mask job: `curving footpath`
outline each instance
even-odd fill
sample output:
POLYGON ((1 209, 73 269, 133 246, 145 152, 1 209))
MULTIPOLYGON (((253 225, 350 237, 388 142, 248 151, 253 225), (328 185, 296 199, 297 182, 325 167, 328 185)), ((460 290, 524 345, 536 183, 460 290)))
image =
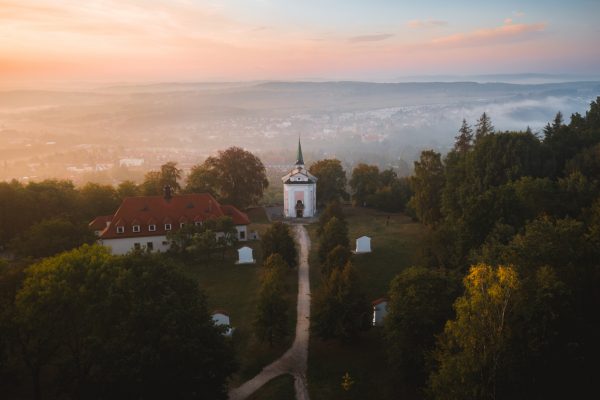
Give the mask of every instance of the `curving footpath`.
POLYGON ((296 400, 309 400, 306 378, 309 334, 310 316, 310 290, 308 256, 310 247, 310 241, 306 229, 301 225, 294 225, 294 233, 300 246, 298 276, 299 280, 297 306, 297 321, 295 339, 290 349, 281 357, 267 366, 257 375, 237 388, 229 390, 229 400, 242 400, 246 398, 272 379, 280 375, 288 373, 294 376, 296 400))

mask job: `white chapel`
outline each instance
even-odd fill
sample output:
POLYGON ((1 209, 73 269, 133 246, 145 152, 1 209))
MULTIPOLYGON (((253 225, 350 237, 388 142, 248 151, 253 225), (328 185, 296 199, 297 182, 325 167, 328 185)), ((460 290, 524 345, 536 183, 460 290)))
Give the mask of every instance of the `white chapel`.
POLYGON ((287 218, 309 218, 314 216, 316 212, 316 186, 317 178, 314 176, 305 168, 300 141, 299 139, 298 144, 297 159, 294 168, 286 175, 282 177, 284 194, 284 216, 287 218))

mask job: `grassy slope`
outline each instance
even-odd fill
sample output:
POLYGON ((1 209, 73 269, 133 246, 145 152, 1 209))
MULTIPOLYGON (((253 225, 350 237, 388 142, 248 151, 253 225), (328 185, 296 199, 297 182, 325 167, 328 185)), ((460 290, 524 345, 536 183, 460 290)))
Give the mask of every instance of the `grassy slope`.
POLYGON ((248 400, 291 400, 295 398, 294 385, 294 379, 290 374, 285 374, 273 379, 248 398, 248 400))
MULTIPOLYGON (((373 329, 356 342, 344 345, 334 341, 324 342, 311 336, 308 375, 311 400, 358 399, 397 399, 401 394, 404 399, 414 397, 409 393, 403 393, 403 388, 392 386, 393 379, 389 374, 386 362, 385 348, 380 329, 373 329), (341 389, 342 377, 347 371, 355 382, 349 393, 341 389)), ((396 274, 414 263, 414 250, 423 233, 423 227, 404 215, 379 213, 373 210, 346 208, 346 212, 349 228, 349 236, 353 245, 356 238, 365 235, 372 237, 372 253, 353 256, 353 263, 360 275, 362 286, 369 300, 373 300, 386 294, 391 280, 396 274), (390 214, 389 224, 385 223, 390 214)), ((320 277, 318 262, 315 253, 318 246, 318 239, 315 234, 316 226, 312 225, 309 230, 313 244, 311 254, 311 286, 313 290, 319 285, 320 277)))
MULTIPOLYGON (((260 273, 262 262, 261 250, 259 241, 251 241, 243 243, 255 249, 253 254, 258 263, 251 265, 234 265, 237 258, 237 250, 232 250, 222 261, 220 254, 214 255, 211 259, 201 263, 193 263, 186 266, 186 272, 197 281, 207 296, 207 302, 210 310, 221 309, 229 313, 232 325, 235 329, 233 338, 240 365, 239 371, 233 378, 231 384, 234 387, 255 375, 266 365, 277 358, 287 350, 291 344, 296 320, 297 270, 290 270, 285 278, 290 300, 290 315, 289 328, 290 336, 283 342, 276 345, 271 348, 266 344, 258 342, 252 333, 252 323, 254 316, 258 291, 260 284, 260 273)), ((253 223, 249 226, 249 231, 255 230, 262 234, 269 226, 263 212, 254 209, 250 216, 253 223)))

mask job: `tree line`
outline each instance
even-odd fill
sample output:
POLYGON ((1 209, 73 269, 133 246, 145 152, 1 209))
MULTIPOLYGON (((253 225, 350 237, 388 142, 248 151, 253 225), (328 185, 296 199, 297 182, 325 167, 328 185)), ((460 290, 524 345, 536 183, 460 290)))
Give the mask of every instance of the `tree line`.
POLYGON ((573 114, 568 125, 559 112, 540 137, 529 130, 518 132, 497 132, 487 114, 482 115, 473 130, 464 119, 453 149, 444 157, 431 150, 422 152, 410 181, 413 192, 409 205, 428 229, 420 254, 421 266, 405 270, 391 282, 389 312, 385 328, 391 364, 400 380, 418 383, 423 392, 433 398, 448 399, 552 398, 581 397, 593 392, 595 364, 600 355, 600 322, 598 289, 600 280, 600 101, 598 97, 584 115, 573 114))

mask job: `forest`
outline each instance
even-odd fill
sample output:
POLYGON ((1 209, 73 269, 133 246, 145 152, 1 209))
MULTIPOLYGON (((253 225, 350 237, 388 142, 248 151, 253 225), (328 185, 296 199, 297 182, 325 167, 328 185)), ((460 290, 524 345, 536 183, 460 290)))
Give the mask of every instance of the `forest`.
MULTIPOLYGON (((369 327, 369 308, 351 264, 347 228, 339 202, 352 199, 352 207, 371 207, 387 212, 404 211, 428 228, 418 251, 418 264, 402 271, 389 283, 389 311, 385 326, 389 366, 399 382, 413 386, 420 397, 448 399, 581 398, 593 392, 600 348, 600 204, 600 97, 584 115, 574 113, 567 123, 560 112, 539 134, 530 131, 496 131, 485 112, 472 128, 464 119, 452 150, 446 156, 429 149, 422 152, 409 179, 367 164, 358 164, 348 178, 339 160, 320 160, 309 167, 320 183, 319 260, 325 283, 314 297, 313 333, 323 338, 351 341, 369 327), (336 320, 339 310, 346 310, 343 320, 336 320)), ((259 203, 267 182, 261 160, 240 148, 230 148, 194 167, 183 186, 182 172, 173 161, 147 174, 141 185, 126 181, 115 187, 90 183, 78 188, 68 181, 50 180, 25 184, 15 181, 0 183, 0 252, 12 256, 0 263, 0 388, 8 388, 27 371, 35 398, 41 398, 40 385, 52 381, 50 397, 83 398, 129 397, 158 398, 166 394, 155 383, 159 375, 182 398, 225 398, 226 379, 237 369, 231 347, 211 324, 203 293, 178 272, 177 260, 140 253, 118 258, 96 245, 86 224, 96 216, 113 213, 125 196, 158 194, 166 184, 180 192, 208 191, 241 209, 259 203), (220 359, 211 374, 190 372, 209 370, 203 360, 220 359), (249 168, 259 172, 252 181, 245 178, 249 168), (126 349, 127 357, 118 357, 118 349, 126 349), (56 318, 60 313, 73 318, 56 318)), ((273 225, 263 240, 264 255, 281 254, 269 257, 260 295, 262 307, 255 326, 263 340, 273 343, 285 336, 286 306, 277 312, 267 312, 283 295, 282 276, 285 264, 294 267, 296 256, 289 231, 282 225, 273 225)))

